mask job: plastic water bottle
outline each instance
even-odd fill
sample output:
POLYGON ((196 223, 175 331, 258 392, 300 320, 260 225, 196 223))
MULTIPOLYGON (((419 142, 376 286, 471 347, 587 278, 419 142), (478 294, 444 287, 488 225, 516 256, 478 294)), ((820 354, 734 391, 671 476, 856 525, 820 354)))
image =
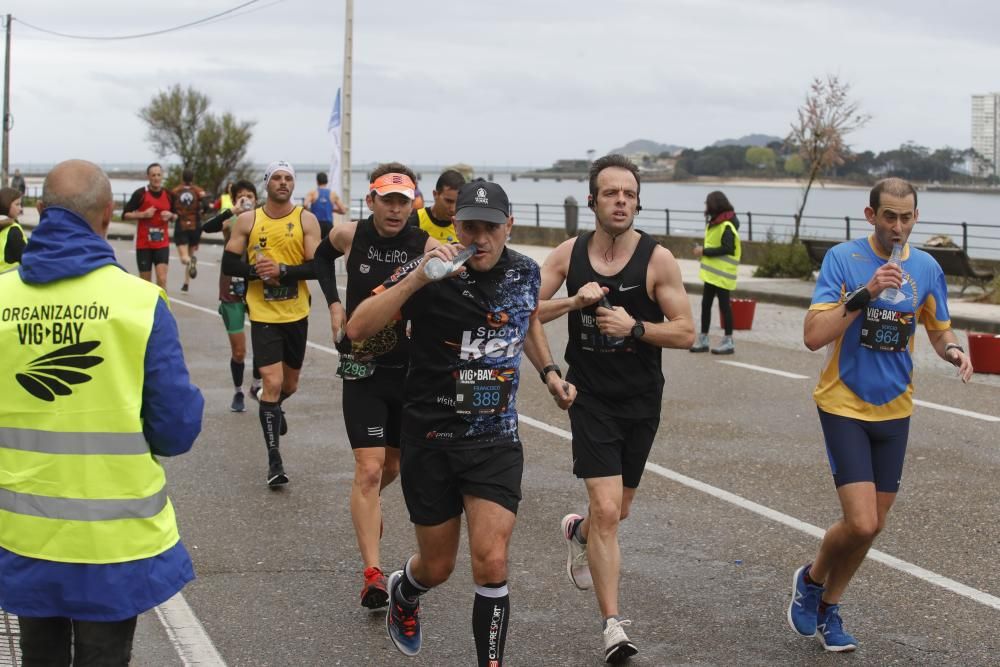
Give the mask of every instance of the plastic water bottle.
MULTIPOLYGON (((895 303, 898 297, 899 289, 891 287, 884 289, 879 298, 891 303, 895 303)), ((890 257, 888 262, 897 266, 900 266, 902 253, 902 245, 898 243, 895 243, 890 257)))
MULTIPOLYGON (((617 347, 624 344, 625 338, 623 337, 605 335, 605 340, 608 346, 613 347, 617 347)), ((608 299, 607 295, 603 295, 598 303, 599 306, 613 311, 613 306, 608 299)))
POLYGON ((477 252, 477 247, 473 244, 461 251, 450 261, 444 261, 437 257, 431 258, 424 267, 424 272, 426 276, 432 280, 440 280, 455 270, 462 265, 477 252))

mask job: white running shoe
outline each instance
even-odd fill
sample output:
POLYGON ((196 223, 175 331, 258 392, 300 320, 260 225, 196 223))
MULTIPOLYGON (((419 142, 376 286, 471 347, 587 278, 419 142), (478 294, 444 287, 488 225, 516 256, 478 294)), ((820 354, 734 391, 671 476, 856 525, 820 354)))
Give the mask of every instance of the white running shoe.
POLYGON ((637 647, 630 641, 623 628, 631 625, 631 621, 624 619, 620 620, 614 619, 609 619, 603 633, 605 653, 605 662, 613 664, 618 664, 626 661, 638 652, 637 647))
POLYGON ((586 551, 586 545, 578 541, 573 532, 574 524, 583 518, 579 514, 571 513, 563 517, 561 524, 561 533, 567 544, 568 549, 567 566, 567 573, 571 582, 580 590, 588 590, 592 588, 593 584, 586 551))

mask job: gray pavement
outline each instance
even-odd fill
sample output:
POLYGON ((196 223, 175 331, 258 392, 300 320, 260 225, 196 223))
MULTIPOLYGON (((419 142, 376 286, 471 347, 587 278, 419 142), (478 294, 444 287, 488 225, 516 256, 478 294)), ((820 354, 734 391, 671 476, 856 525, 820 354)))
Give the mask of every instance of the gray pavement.
MULTIPOLYGON (((1000 418, 1000 376, 976 376, 967 387, 919 340, 915 359, 918 406, 914 413, 903 489, 876 547, 904 561, 964 584, 980 594, 978 601, 887 565, 866 561, 845 598, 844 619, 862 646, 852 657, 824 654, 814 640, 794 637, 784 618, 792 572, 816 553, 817 537, 778 520, 783 515, 822 529, 837 519, 838 512, 811 393, 824 353, 807 351, 801 343, 802 307, 761 301, 751 330, 737 332, 737 354, 728 359, 671 350, 664 353, 665 389, 661 425, 646 472, 631 517, 622 525, 622 611, 634 622, 629 632, 640 648, 635 665, 713 665, 838 664, 995 665, 1000 646, 995 632, 1000 610, 986 603, 1000 595, 993 562, 1000 540, 995 480, 1000 464, 996 419, 1000 418), (782 514, 764 517, 740 498, 782 514)), ((272 493, 263 485, 265 456, 253 403, 248 414, 229 413, 228 345, 216 312, 219 246, 202 248, 199 277, 189 294, 179 294, 179 264, 172 258, 169 291, 193 378, 207 400, 203 433, 190 454, 164 461, 183 536, 199 576, 183 593, 227 665, 466 665, 475 663, 469 623, 473 595, 468 556, 463 547, 452 579, 424 597, 424 650, 414 660, 401 657, 385 637, 382 615, 365 613, 358 605, 361 574, 347 503, 354 466, 340 413, 340 393, 322 298, 314 299, 308 352, 299 393, 287 403, 291 434, 282 441, 292 482, 284 492, 272 493)), ((522 502, 510 554, 512 610, 507 656, 508 665, 599 665, 600 623, 593 595, 575 590, 565 578, 565 548, 557 529, 563 513, 585 510, 586 492, 571 473, 567 421, 526 369, 519 396, 526 461, 522 502)), ((415 544, 397 482, 383 493, 383 568, 399 568, 415 544)), ((183 665, 156 614, 141 616, 134 665, 183 665)), ((546 325, 553 352, 560 358, 567 334, 564 321, 546 325)), ((114 242, 121 264, 135 270, 128 242, 114 242)), ((697 271, 683 265, 686 283, 697 279, 697 271)), ((540 258, 550 249, 517 247, 540 258)), ((701 298, 691 295, 694 313, 701 298)))

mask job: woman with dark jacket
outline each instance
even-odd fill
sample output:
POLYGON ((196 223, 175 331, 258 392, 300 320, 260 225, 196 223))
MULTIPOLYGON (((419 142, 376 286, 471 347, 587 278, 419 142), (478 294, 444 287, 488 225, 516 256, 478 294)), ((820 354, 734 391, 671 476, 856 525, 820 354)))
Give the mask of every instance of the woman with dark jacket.
POLYGON ((690 347, 691 352, 708 352, 712 303, 718 297, 725 334, 719 346, 710 350, 714 354, 733 354, 735 350, 732 336, 733 322, 730 294, 736 285, 738 267, 741 255, 741 245, 738 232, 739 222, 727 197, 720 191, 713 191, 707 195, 705 205, 706 226, 704 244, 695 247, 694 254, 701 259, 700 276, 704 283, 701 313, 701 329, 694 346, 690 347))

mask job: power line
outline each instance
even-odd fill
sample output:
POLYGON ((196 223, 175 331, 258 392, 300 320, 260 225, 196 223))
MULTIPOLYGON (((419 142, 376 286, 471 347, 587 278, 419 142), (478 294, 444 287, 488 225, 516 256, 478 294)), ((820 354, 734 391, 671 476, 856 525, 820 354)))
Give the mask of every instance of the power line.
POLYGON ((192 27, 215 20, 249 6, 259 2, 259 0, 250 0, 241 4, 219 13, 195 21, 165 29, 139 34, 116 36, 96 36, 68 34, 44 28, 28 23, 21 19, 12 18, 25 26, 41 32, 65 38, 73 39, 99 41, 111 41, 136 39, 164 34, 192 27))

